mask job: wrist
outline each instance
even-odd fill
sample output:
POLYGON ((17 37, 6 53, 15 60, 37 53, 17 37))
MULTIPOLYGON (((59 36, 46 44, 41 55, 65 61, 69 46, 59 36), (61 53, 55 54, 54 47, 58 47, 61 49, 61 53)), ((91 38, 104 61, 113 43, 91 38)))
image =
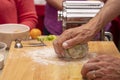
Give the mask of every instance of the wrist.
POLYGON ((98 33, 104 26, 104 22, 103 22, 98 18, 96 17, 92 19, 87 23, 91 28, 91 29, 95 31, 95 33, 98 33))

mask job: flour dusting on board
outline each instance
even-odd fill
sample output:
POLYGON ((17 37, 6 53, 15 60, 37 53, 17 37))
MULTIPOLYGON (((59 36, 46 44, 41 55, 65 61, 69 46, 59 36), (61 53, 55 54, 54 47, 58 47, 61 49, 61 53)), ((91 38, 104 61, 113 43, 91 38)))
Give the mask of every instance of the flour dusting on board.
POLYGON ((83 58, 75 61, 66 61, 57 57, 57 55, 54 50, 54 48, 43 48, 43 49, 31 51, 26 54, 35 62, 42 64, 47 64, 45 65, 52 64, 56 64, 63 65, 69 63, 76 62, 85 63, 86 62, 91 58, 95 57, 97 55, 94 53, 90 54, 83 58))
POLYGON ((59 58, 57 58, 57 54, 55 52, 53 48, 43 48, 43 49, 31 51, 27 53, 33 60, 34 61, 39 63, 46 64, 47 66, 48 63, 51 64, 49 63, 54 64, 59 64, 57 63, 63 64, 63 62, 60 62, 59 58))
POLYGON ((42 49, 33 51, 28 54, 31 54, 33 56, 40 56, 44 58, 53 58, 57 56, 57 55, 54 50, 53 48, 44 48, 42 49))

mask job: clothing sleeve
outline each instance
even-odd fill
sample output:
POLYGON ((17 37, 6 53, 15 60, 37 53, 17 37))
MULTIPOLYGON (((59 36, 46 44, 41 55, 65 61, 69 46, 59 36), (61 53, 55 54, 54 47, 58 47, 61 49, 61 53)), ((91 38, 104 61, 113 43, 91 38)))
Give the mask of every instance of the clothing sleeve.
POLYGON ((30 28, 31 29, 35 27, 38 21, 37 20, 37 15, 35 9, 34 1, 32 0, 16 0, 16 4, 18 13, 18 21, 21 25, 22 24, 29 26, 30 28))

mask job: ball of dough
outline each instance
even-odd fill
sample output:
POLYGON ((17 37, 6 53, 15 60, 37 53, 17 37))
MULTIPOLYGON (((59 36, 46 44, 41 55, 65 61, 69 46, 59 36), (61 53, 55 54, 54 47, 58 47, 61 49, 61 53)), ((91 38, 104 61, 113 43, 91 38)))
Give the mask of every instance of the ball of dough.
POLYGON ((79 44, 71 48, 65 50, 65 52, 64 57, 67 58, 71 58, 76 59, 84 57, 88 52, 88 44, 79 44))

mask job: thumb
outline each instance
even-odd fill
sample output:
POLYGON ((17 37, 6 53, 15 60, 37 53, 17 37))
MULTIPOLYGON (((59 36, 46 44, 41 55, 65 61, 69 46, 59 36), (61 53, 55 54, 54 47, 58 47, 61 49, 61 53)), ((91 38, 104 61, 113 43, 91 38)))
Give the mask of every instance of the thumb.
POLYGON ((75 39, 77 38, 74 38, 67 40, 62 43, 62 47, 65 49, 67 49, 72 47, 78 44, 79 44, 79 40, 75 39))

